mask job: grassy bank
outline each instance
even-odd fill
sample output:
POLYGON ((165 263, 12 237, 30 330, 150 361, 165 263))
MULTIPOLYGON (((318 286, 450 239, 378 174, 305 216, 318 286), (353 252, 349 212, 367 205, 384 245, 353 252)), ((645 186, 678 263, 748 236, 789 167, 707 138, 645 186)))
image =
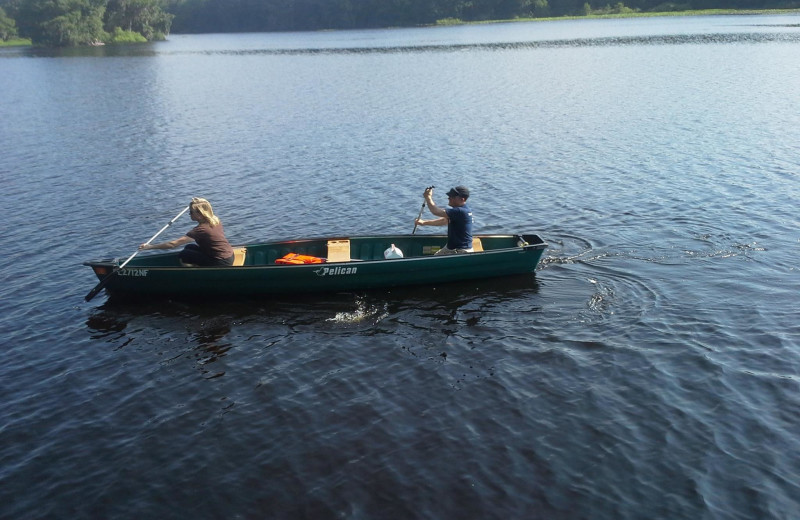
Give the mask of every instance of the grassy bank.
POLYGON ((12 40, 4 41, 0 40, 0 47, 23 46, 27 46, 31 45, 31 39, 10 39, 12 40))

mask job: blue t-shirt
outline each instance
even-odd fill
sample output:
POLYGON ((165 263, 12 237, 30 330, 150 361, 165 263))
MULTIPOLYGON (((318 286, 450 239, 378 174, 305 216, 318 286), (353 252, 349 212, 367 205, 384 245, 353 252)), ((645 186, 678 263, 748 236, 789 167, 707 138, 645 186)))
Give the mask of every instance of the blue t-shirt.
POLYGON ((448 230, 448 238, 447 247, 450 249, 468 249, 472 248, 472 237, 473 215, 470 209, 466 205, 464 206, 451 208, 451 207, 446 208, 445 211, 449 219, 448 230))

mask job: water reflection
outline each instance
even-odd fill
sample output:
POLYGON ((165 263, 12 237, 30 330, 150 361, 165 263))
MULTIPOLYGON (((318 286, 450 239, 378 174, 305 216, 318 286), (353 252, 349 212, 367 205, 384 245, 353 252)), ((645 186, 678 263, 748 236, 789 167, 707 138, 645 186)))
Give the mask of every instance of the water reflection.
POLYGON ((197 345, 194 347, 196 362, 207 379, 211 379, 225 375, 225 369, 215 371, 209 366, 224 357, 233 346, 231 342, 224 340, 232 330, 232 320, 226 316, 219 316, 201 322, 198 330, 192 334, 191 342, 197 345))
POLYGON ((194 333, 194 338, 198 345, 205 349, 213 351, 222 351, 220 342, 231 330, 231 320, 223 316, 221 317, 215 317, 201 323, 198 331, 194 333))
MULTIPOLYGON (((439 321, 446 322, 459 312, 485 308, 511 301, 527 298, 539 292, 539 283, 534 275, 519 275, 492 279, 419 287, 405 287, 388 290, 347 293, 288 295, 266 298, 223 298, 211 303, 198 303, 188 299, 176 298, 163 300, 124 296, 111 296, 87 318, 86 325, 93 340, 123 337, 130 323, 138 319, 139 330, 143 321, 149 326, 159 326, 155 322, 170 322, 174 325, 181 324, 191 330, 192 342, 201 348, 219 350, 222 355, 228 348, 223 341, 235 324, 245 324, 257 321, 266 325, 287 327, 291 332, 310 328, 369 328, 388 316, 412 310, 422 309, 437 316, 439 321)), ((476 315, 469 320, 474 325, 481 319, 476 315)))
POLYGON ((5 57, 54 58, 93 58, 116 57, 145 57, 158 55, 156 48, 157 43, 143 43, 141 44, 117 45, 70 47, 14 47, 2 49, 0 53, 0 58, 5 57))
MULTIPOLYGON (((86 325, 90 338, 108 345, 114 351, 127 350, 130 361, 145 373, 157 374, 164 370, 198 373, 202 379, 213 380, 226 376, 237 380, 252 369, 260 373, 286 364, 287 370, 295 370, 307 363, 309 356, 321 363, 340 351, 362 354, 372 350, 401 353, 403 358, 429 363, 432 369, 446 362, 460 370, 458 379, 483 367, 469 351, 483 345, 484 338, 497 337, 499 328, 524 316, 524 322, 540 310, 538 298, 539 284, 534 274, 422 287, 406 287, 384 291, 307 295, 291 295, 267 299, 233 299, 200 303, 183 299, 154 300, 110 298, 87 317, 86 325)), ((525 326, 521 324, 517 329, 523 335, 525 326)))
POLYGON ((123 332, 127 326, 127 320, 121 320, 115 313, 99 312, 90 314, 86 322, 87 327, 92 335, 92 339, 102 339, 114 334, 123 332))
POLYGON ((219 297, 211 302, 197 302, 193 297, 164 299, 125 295, 112 295, 87 319, 87 326, 92 330, 105 333, 115 330, 121 330, 118 320, 123 316, 195 317, 201 319, 210 318, 209 331, 214 331, 221 311, 240 320, 255 315, 268 315, 285 322, 290 316, 299 318, 301 323, 316 323, 320 317, 350 310, 356 310, 363 305, 387 306, 401 309, 407 304, 416 305, 422 302, 446 308, 457 308, 477 298, 492 302, 499 302, 537 293, 540 287, 535 275, 519 275, 426 286, 413 286, 371 291, 267 296, 261 297, 219 297), (304 319, 298 315, 305 315, 308 319, 304 319))
POLYGON ((329 54, 380 54, 485 51, 500 51, 534 49, 633 46, 729 44, 785 42, 789 43, 800 42, 800 33, 755 33, 688 34, 653 36, 608 37, 534 41, 452 44, 412 45, 374 47, 324 48, 270 49, 243 49, 188 52, 189 54, 228 55, 246 56, 251 55, 306 55, 329 54))

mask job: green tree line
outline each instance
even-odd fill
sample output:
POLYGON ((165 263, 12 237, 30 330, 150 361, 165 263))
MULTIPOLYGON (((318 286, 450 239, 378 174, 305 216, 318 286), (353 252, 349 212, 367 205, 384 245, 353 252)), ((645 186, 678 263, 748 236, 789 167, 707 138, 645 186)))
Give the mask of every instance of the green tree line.
POLYGON ((162 0, 0 0, 0 38, 6 41, 17 37, 30 38, 34 44, 48 46, 73 46, 106 43, 141 41, 164 39, 169 33, 173 16, 164 9, 165 5, 162 0))
POLYGON ((164 38, 170 31, 181 33, 289 31, 306 30, 371 28, 426 25, 439 23, 550 17, 639 12, 683 11, 720 8, 737 9, 795 8, 800 6, 800 0, 628 0, 611 4, 605 0, 26 0, 0 0, 0 38, 6 40, 17 36, 29 38, 37 45, 66 46, 119 41, 151 40, 164 38))
POLYGON ((677 11, 722 8, 735 9, 791 8, 800 6, 799 0, 627 0, 609 5, 609 0, 195 0, 168 0, 167 11, 175 15, 172 31, 180 33, 286 31, 293 30, 346 29, 429 25, 447 21, 475 21, 586 15, 591 14, 662 11, 677 11))

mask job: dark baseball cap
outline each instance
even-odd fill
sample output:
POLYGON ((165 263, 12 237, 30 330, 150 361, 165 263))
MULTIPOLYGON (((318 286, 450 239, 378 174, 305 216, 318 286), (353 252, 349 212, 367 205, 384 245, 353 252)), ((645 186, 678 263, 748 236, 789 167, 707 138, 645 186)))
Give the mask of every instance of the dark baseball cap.
POLYGON ((464 186, 457 186, 452 188, 447 192, 447 196, 454 196, 461 197, 466 199, 470 196, 470 192, 468 188, 464 186))

